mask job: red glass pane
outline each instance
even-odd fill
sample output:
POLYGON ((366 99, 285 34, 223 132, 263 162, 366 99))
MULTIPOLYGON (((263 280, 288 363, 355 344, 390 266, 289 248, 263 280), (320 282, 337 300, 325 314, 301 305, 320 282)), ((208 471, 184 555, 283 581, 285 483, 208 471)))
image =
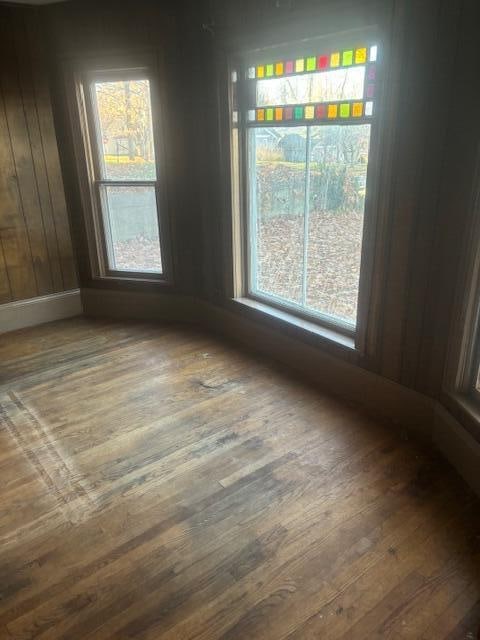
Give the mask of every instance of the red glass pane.
POLYGON ((326 106, 324 105, 317 105, 315 111, 315 117, 318 119, 322 119, 326 117, 326 106))
POLYGON ((294 71, 294 62, 290 60, 285 62, 285 72, 286 74, 293 73, 294 71))
POLYGON ((329 60, 329 56, 325 55, 321 55, 323 56, 318 56, 317 61, 317 68, 319 69, 323 69, 328 68, 329 60))
POLYGON ((293 119, 293 107, 285 107, 284 110, 284 118, 285 120, 289 120, 293 119))

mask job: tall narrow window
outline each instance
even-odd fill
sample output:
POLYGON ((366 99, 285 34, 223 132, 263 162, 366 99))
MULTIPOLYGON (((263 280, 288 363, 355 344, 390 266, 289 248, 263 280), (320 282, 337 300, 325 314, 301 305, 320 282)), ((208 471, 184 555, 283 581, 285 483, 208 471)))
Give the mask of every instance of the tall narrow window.
POLYGON ((147 76, 141 73, 115 72, 108 74, 104 73, 90 77, 88 96, 93 123, 94 137, 92 141, 94 182, 102 223, 106 270, 111 275, 138 277, 142 274, 159 277, 163 272, 162 256, 159 230, 157 164, 152 113, 151 85, 147 76))
POLYGON ((257 58, 258 64, 246 67, 243 91, 246 154, 248 250, 248 293, 253 297, 353 332, 356 328, 371 125, 375 112, 375 93, 377 46, 362 44, 353 48, 324 51, 312 51, 312 55, 266 60, 257 58))

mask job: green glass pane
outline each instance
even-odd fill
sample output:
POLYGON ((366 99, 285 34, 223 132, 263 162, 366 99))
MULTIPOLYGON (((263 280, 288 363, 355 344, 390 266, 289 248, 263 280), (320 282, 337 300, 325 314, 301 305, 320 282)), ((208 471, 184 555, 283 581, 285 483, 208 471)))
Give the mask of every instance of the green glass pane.
POLYGON ((342 57, 342 65, 347 66, 352 65, 353 63, 353 50, 348 50, 343 52, 342 57))
POLYGON ((266 76, 269 77, 273 76, 274 72, 274 68, 273 64, 267 64, 266 67, 266 76))
POLYGON ((303 107, 295 107, 294 114, 294 116, 296 120, 300 120, 303 119, 303 107))
POLYGON ((316 58, 314 57, 308 57, 306 60, 306 67, 307 71, 314 71, 316 68, 316 58))
POLYGON ((274 112, 273 108, 267 108, 266 111, 266 120, 269 121, 273 121, 273 118, 274 112))
POLYGON ((346 103, 348 104, 341 104, 340 107, 340 117, 344 118, 348 118, 350 115, 350 104, 346 103))

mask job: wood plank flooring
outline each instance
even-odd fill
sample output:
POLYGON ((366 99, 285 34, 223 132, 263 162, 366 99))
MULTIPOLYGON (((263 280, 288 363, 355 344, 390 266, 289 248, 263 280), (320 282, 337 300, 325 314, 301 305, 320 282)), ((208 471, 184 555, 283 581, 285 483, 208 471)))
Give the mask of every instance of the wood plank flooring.
POLYGON ((362 411, 315 390, 286 371, 212 335, 183 327, 75 319, 0 336, 0 638, 12 639, 291 640, 336 639, 457 640, 476 638, 480 617, 480 504, 446 462, 362 411))

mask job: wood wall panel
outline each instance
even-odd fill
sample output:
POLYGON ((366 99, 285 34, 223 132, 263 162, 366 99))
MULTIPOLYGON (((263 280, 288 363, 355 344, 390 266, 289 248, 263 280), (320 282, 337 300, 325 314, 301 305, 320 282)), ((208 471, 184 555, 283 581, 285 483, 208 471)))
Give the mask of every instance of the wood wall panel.
POLYGON ((30 298, 77 287, 77 281, 66 205, 51 106, 51 100, 46 61, 42 56, 40 35, 37 30, 42 18, 40 13, 35 9, 0 7, 0 53, 2 61, 0 72, 0 239, 2 250, 0 265, 0 302, 30 298))

